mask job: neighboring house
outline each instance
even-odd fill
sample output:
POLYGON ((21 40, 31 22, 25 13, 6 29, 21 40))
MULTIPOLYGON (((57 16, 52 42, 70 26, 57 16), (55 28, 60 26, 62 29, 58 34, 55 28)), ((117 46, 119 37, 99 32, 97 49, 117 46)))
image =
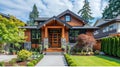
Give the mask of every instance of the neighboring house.
POLYGON ((99 27, 99 29, 94 32, 94 35, 96 39, 100 39, 104 37, 108 37, 110 35, 120 34, 120 16, 119 14, 116 18, 112 19, 104 19, 106 20, 101 19, 97 21, 94 25, 95 27, 99 27))
POLYGON ((97 27, 93 27, 87 24, 88 23, 79 16, 69 10, 67 10, 63 12, 57 16, 49 17, 51 18, 45 17, 36 18, 35 21, 34 19, 35 23, 33 26, 25 26, 20 28, 24 28, 26 29, 25 34, 25 36, 27 36, 26 40, 26 44, 30 44, 29 45, 31 44, 32 48, 34 48, 38 47, 39 44, 43 44, 45 48, 60 48, 64 45, 75 43, 78 35, 81 34, 86 34, 92 36, 93 36, 93 34, 94 30, 98 29, 97 27))
POLYGON ((112 19, 103 19, 97 20, 95 24, 94 25, 95 27, 99 27, 99 29, 95 31, 94 32, 94 37, 95 37, 97 41, 97 45, 93 47, 96 47, 94 48, 100 50, 101 48, 101 40, 100 42, 101 38, 102 38, 114 36, 120 36, 120 16, 119 14, 116 18, 112 19))

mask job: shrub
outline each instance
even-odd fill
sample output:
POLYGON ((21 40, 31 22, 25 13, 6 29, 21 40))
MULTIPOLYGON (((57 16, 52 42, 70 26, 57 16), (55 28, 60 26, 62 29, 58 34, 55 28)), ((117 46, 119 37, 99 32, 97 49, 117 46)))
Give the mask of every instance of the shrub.
POLYGON ((118 56, 119 57, 120 52, 119 54, 120 44, 120 37, 110 37, 106 38, 103 38, 101 41, 101 50, 107 54, 108 55, 114 56, 118 56))
POLYGON ((120 46, 117 51, 117 56, 120 57, 120 46))
POLYGON ((15 58, 12 59, 8 62, 13 65, 14 64, 16 63, 17 59, 15 58))
POLYGON ((32 60, 32 62, 35 66, 37 62, 36 60, 32 60))
POLYGON ((32 53, 28 51, 23 49, 22 51, 21 49, 20 53, 19 51, 17 57, 22 61, 26 61, 30 56, 31 58, 32 53))
POLYGON ((0 66, 4 66, 4 62, 0 62, 0 66))
POLYGON ((28 61, 27 66, 34 66, 34 63, 30 62, 29 63, 28 61))
POLYGON ((94 53, 95 55, 99 55, 100 53, 99 49, 98 51, 97 49, 94 53))
POLYGON ((69 66, 77 66, 77 65, 68 54, 66 54, 64 55, 69 66))
POLYGON ((77 64, 75 63, 71 63, 70 66, 77 66, 77 64))

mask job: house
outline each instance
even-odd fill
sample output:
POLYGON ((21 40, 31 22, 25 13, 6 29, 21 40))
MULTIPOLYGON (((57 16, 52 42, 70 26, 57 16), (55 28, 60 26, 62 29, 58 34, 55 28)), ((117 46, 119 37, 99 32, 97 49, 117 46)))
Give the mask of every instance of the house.
POLYGON ((86 21, 79 16, 72 12, 73 11, 67 10, 65 11, 60 14, 59 15, 48 18, 49 17, 41 17, 37 18, 33 21, 36 23, 32 26, 25 26, 20 28, 24 28, 26 29, 25 34, 26 38, 27 36, 26 41, 26 46, 28 43, 29 47, 31 46, 33 48, 37 48, 39 44, 45 45, 43 46, 46 48, 61 48, 63 46, 69 44, 67 43, 71 44, 75 43, 78 35, 81 34, 86 34, 90 36, 94 36, 93 35, 94 30, 98 29, 98 27, 93 27, 88 24, 87 23, 86 21))
POLYGON ((118 34, 119 36, 120 32, 120 16, 119 14, 116 18, 112 19, 101 19, 97 21, 94 25, 95 27, 99 27, 99 29, 94 32, 94 35, 96 39, 100 39, 104 37, 107 37, 111 35, 115 35, 118 34))
POLYGON ((103 19, 97 20, 95 24, 94 25, 95 27, 99 27, 99 29, 95 31, 94 32, 94 36, 97 41, 97 46, 93 46, 96 47, 94 48, 100 50, 101 46, 101 41, 100 41, 102 38, 114 36, 120 36, 120 16, 119 14, 116 18, 112 19, 103 19))

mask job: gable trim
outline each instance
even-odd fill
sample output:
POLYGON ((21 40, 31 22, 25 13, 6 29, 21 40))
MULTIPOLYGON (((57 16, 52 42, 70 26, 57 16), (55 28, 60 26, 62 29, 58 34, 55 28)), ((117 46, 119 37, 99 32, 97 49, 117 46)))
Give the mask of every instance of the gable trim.
POLYGON ((47 21, 40 25, 38 25, 38 30, 40 28, 46 24, 53 20, 56 20, 61 23, 65 24, 68 28, 72 28, 70 25, 56 17, 57 16, 53 16, 53 17, 47 20, 47 21))

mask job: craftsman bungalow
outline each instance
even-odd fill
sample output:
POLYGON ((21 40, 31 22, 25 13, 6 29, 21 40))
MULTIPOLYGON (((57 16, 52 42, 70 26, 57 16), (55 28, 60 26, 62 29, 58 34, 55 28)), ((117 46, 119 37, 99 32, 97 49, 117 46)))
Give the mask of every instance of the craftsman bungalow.
POLYGON ((83 33, 88 35, 93 36, 93 31, 97 29, 97 27, 93 27, 87 24, 87 21, 83 20, 82 18, 71 11, 69 10, 67 10, 63 12, 57 16, 54 16, 50 18, 44 17, 37 18, 33 21, 36 23, 32 26, 25 26, 21 28, 25 28, 26 29, 25 34, 25 36, 27 36, 26 40, 26 44, 30 44, 29 45, 31 44, 31 47, 34 48, 38 47, 39 44, 43 44, 46 48, 61 48, 63 44, 64 45, 67 45, 69 42, 69 44, 77 42, 76 41, 77 37, 79 34, 83 34, 83 33))

